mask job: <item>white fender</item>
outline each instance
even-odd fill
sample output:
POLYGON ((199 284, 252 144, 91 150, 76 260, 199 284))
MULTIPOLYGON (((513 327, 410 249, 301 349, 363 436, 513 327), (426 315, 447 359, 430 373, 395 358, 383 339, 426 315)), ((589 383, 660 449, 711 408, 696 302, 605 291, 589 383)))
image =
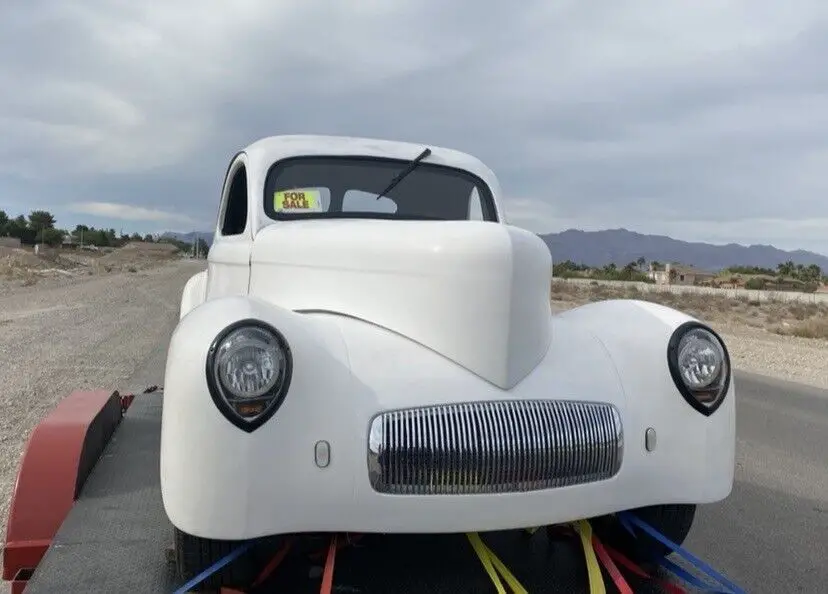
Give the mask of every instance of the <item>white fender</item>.
MULTIPOLYGON (((625 431, 636 447, 643 448, 645 431, 652 426, 661 437, 655 455, 666 464, 682 463, 690 475, 721 478, 698 483, 704 486, 703 500, 719 501, 730 494, 735 470, 735 388, 732 378, 723 404, 712 417, 705 417, 688 405, 675 387, 667 363, 667 345, 674 330, 683 323, 698 320, 678 310, 645 301, 633 300, 609 300, 589 304, 558 314, 558 318, 572 323, 583 331, 591 333, 601 342, 614 363, 629 406, 625 420, 625 431)), ((581 372, 589 373, 585 367, 581 372)))
POLYGON ((207 278, 207 270, 194 274, 187 282, 183 290, 180 305, 179 320, 187 315, 190 311, 204 302, 206 298, 207 278))

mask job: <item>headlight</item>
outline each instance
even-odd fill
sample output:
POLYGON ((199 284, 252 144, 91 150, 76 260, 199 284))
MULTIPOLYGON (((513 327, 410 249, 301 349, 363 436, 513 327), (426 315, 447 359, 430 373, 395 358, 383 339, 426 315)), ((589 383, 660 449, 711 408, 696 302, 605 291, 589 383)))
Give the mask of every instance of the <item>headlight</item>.
POLYGON ((671 375, 679 391, 688 403, 699 412, 709 416, 722 404, 729 386, 731 374, 729 354, 722 340, 713 330, 698 322, 686 322, 675 330, 668 344, 668 364, 671 375))
POLYGON ((262 425, 275 413, 287 394, 292 374, 292 356, 286 340, 278 331, 264 323, 254 320, 244 320, 229 326, 215 339, 208 353, 206 369, 208 388, 215 404, 228 420, 241 429, 251 432, 262 425))

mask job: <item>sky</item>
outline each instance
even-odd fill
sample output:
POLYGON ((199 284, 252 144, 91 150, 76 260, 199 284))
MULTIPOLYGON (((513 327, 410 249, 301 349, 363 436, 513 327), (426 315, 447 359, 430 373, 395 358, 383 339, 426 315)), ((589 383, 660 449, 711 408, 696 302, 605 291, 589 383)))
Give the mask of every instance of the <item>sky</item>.
POLYGON ((0 3, 0 200, 0 209, 14 215, 41 208, 53 212, 62 228, 81 223, 133 232, 212 230, 223 176, 231 155, 258 138, 277 134, 316 133, 395 139, 455 148, 476 155, 495 171, 502 184, 509 222, 540 233, 574 229, 623 228, 695 241, 773 244, 784 249, 804 248, 828 254, 828 67, 828 3, 815 0, 556 1, 432 0, 233 0, 171 0, 155 3, 126 0, 31 0, 0 3))

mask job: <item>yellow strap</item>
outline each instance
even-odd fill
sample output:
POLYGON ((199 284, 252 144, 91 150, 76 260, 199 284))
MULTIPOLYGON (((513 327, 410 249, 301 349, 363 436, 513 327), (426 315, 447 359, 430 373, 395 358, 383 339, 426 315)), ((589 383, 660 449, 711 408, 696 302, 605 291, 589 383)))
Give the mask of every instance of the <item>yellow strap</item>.
POLYGON ((498 594, 507 594, 505 589, 497 573, 498 571, 512 590, 514 594, 528 594, 528 592, 520 583, 517 579, 487 545, 483 542, 478 533, 467 533, 467 537, 483 566, 497 590, 498 594))
POLYGON ((498 594, 507 594, 505 589, 489 557, 487 549, 477 533, 467 533, 467 537, 485 570, 489 576, 493 584, 497 590, 498 594))
POLYGON ((490 560, 510 587, 514 594, 528 594, 528 592, 517 579, 491 550, 486 547, 490 557, 490 560))
POLYGON ((584 520, 580 520, 573 523, 573 527, 578 532, 585 555, 589 580, 590 594, 606 594, 606 590, 601 570, 592 543, 592 530, 588 521, 584 520))

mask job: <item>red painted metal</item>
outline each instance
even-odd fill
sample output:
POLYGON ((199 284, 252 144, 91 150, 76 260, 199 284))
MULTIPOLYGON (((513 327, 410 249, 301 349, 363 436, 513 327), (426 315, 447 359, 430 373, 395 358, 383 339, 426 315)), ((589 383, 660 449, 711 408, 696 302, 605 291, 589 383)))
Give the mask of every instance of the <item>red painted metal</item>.
POLYGON ((54 536, 72 507, 77 496, 79 468, 89 429, 111 400, 120 397, 117 392, 101 391, 76 391, 61 401, 53 411, 35 427, 30 437, 22 458, 10 506, 5 545, 3 549, 3 580, 13 581, 12 593, 19 594, 49 547, 54 536))
POLYGON ((130 394, 126 395, 120 395, 121 400, 122 410, 125 412, 129 407, 132 403, 134 399, 134 394, 130 394))

